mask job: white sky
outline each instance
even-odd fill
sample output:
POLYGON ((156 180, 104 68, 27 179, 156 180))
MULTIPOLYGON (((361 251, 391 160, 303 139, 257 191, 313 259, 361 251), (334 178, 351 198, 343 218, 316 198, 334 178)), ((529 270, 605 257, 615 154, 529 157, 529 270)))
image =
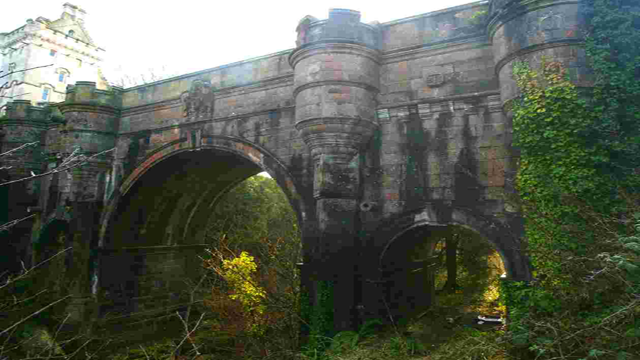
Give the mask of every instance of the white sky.
POLYGON ((9 32, 24 24, 28 18, 36 19, 39 15, 54 21, 62 14, 62 4, 67 1, 84 9, 87 13, 85 25, 96 44, 106 50, 104 72, 108 80, 123 75, 114 70, 121 66, 125 73, 132 76, 147 72, 150 67, 159 73, 163 67, 168 73, 184 74, 289 49, 295 46, 297 24, 306 14, 321 19, 327 19, 329 8, 345 8, 360 11, 363 23, 378 21, 382 23, 473 2, 472 0, 405 1, 399 3, 367 0, 277 1, 190 0, 158 2, 145 0, 30 0, 26 1, 2 1, 0 8, 0 32, 9 32))

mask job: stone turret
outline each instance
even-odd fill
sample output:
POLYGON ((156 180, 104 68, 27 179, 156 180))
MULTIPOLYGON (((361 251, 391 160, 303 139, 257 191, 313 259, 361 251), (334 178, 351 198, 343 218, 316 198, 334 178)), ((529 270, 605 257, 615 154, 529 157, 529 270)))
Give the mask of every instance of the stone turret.
POLYGON ((508 115, 509 109, 508 102, 517 96, 517 87, 512 77, 512 67, 515 60, 526 61, 534 68, 540 67, 543 56, 563 63, 572 79, 579 86, 591 86, 591 71, 587 66, 586 55, 583 47, 585 19, 580 1, 556 1, 495 0, 491 2, 488 24, 488 31, 489 37, 492 42, 497 74, 499 78, 502 103, 508 115))
MULTIPOLYGON (((46 193, 43 197, 43 218, 46 223, 54 220, 68 222, 67 242, 73 246, 72 255, 77 265, 69 272, 76 278, 72 302, 68 310, 73 314, 72 320, 82 322, 89 313, 85 305, 90 303, 89 269, 85 262, 89 257, 89 249, 94 241, 92 229, 96 226, 97 220, 94 215, 102 208, 105 190, 111 178, 113 151, 91 159, 83 165, 68 172, 57 173, 43 181, 46 193)), ((63 159, 75 151, 88 157, 115 148, 122 99, 118 90, 107 91, 96 89, 96 82, 78 82, 67 87, 66 101, 58 105, 66 123, 62 126, 49 130, 47 137, 47 152, 52 162, 48 165, 52 168, 63 159)))
MULTIPOLYGON (((313 261, 319 264, 329 262, 333 263, 334 274, 320 274, 324 280, 335 280, 341 274, 334 287, 336 301, 349 302, 353 311, 356 299, 353 278, 353 258, 357 253, 356 235, 357 211, 360 193, 361 150, 369 142, 378 126, 375 116, 376 98, 379 91, 379 36, 376 27, 360 23, 360 12, 343 9, 330 9, 328 20, 318 21, 308 17, 304 18, 298 27, 298 47, 291 54, 289 60, 294 70, 294 95, 296 103, 296 127, 310 151, 315 169, 313 191, 316 202, 317 220, 320 234, 319 241, 320 250, 313 261)), ((336 315, 335 330, 345 330, 353 327, 353 316, 346 311, 336 315)), ((343 306, 335 308, 349 309, 343 306)))
MULTIPOLYGON (((121 97, 118 91, 108 91, 96 89, 96 82, 77 82, 76 85, 69 85, 67 89, 66 100, 58 106, 64 118, 65 125, 50 129, 47 134, 46 151, 50 159, 61 159, 76 151, 87 156, 93 155, 114 148, 121 103, 121 97)), ((64 202, 83 201, 102 201, 102 190, 110 165, 111 152, 93 160, 87 165, 74 169, 72 177, 59 175, 55 176, 47 188, 51 192, 61 192, 56 196, 47 196, 46 204, 42 204, 46 212, 50 212, 58 208, 64 202), (59 185, 52 186, 55 182, 59 185)), ((56 165, 51 162, 50 167, 56 165)))

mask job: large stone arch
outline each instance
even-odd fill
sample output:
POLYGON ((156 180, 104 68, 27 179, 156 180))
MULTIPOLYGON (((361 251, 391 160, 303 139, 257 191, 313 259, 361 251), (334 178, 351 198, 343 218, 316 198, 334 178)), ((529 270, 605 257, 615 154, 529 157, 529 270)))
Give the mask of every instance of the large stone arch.
MULTIPOLYGON (((278 158, 265 148, 241 138, 219 135, 203 136, 200 146, 194 147, 183 147, 180 140, 169 143, 154 152, 149 154, 127 175, 108 199, 101 221, 101 229, 99 239, 99 247, 108 247, 109 233, 117 215, 118 206, 140 179, 152 169, 166 161, 182 154, 211 152, 241 159, 247 164, 253 164, 253 170, 240 173, 218 189, 207 189, 199 200, 196 208, 206 203, 207 195, 213 200, 207 206, 215 206, 215 202, 226 192, 247 178, 265 170, 274 179, 286 195, 291 205, 298 217, 299 224, 303 224, 306 217, 308 207, 297 189, 297 181, 289 172, 286 166, 278 158)), ((193 219, 193 211, 188 218, 193 219)))
POLYGON ((142 312, 153 306, 134 299, 153 299, 160 296, 165 296, 177 303, 183 300, 179 297, 185 289, 184 279, 193 278, 199 269, 198 255, 205 247, 202 241, 211 213, 217 202, 224 194, 240 182, 262 171, 268 172, 287 196, 300 224, 304 221, 306 207, 296 187, 296 180, 292 177, 284 164, 266 149, 242 139, 225 136, 203 136, 199 146, 184 146, 185 142, 175 141, 148 155, 128 174, 109 199, 101 221, 101 228, 97 251, 99 264, 94 277, 96 296, 106 304, 100 311, 101 316, 109 312, 126 313, 142 312))

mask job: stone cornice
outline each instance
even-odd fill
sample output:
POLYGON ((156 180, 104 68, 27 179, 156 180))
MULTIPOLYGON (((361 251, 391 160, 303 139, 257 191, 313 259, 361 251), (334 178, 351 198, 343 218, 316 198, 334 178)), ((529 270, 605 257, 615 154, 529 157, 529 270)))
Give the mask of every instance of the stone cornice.
POLYGON ((197 127, 210 122, 217 122, 232 121, 244 118, 257 116, 261 115, 265 115, 274 110, 291 110, 295 109, 295 106, 287 106, 285 107, 281 107, 256 111, 246 113, 236 114, 232 116, 212 118, 185 122, 184 123, 160 127, 134 131, 124 132, 119 132, 117 136, 131 136, 142 133, 149 132, 160 132, 177 128, 197 127))
POLYGON ((119 116, 120 114, 120 109, 112 106, 100 104, 82 103, 63 102, 58 106, 60 110, 63 114, 70 112, 86 112, 106 114, 110 115, 119 116))
POLYGON ((379 93, 379 89, 369 84, 365 83, 346 80, 325 80, 321 81, 315 81, 304 84, 295 88, 293 94, 293 98, 295 99, 299 93, 305 90, 314 88, 320 86, 332 86, 330 85, 339 86, 345 86, 358 87, 375 93, 379 93))
POLYGON ((409 106, 413 106, 428 103, 434 103, 463 100, 471 98, 481 98, 493 96, 500 96, 500 90, 492 90, 483 92, 473 93, 442 97, 421 99, 407 102, 399 103, 385 104, 381 104, 377 106, 376 110, 392 109, 395 108, 409 106))
POLYGON ((364 43, 341 39, 323 39, 318 41, 307 43, 296 49, 289 55, 289 64, 294 68, 297 63, 306 58, 323 53, 359 55, 368 58, 377 64, 379 64, 380 51, 366 46, 364 43))

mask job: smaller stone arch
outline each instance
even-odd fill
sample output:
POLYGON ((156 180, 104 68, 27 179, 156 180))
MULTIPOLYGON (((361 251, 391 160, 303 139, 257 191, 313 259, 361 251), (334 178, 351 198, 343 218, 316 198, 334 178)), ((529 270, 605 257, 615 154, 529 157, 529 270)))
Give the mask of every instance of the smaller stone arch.
MULTIPOLYGON (((528 281, 532 278, 530 262, 522 251, 519 240, 523 230, 521 217, 507 215, 503 218, 499 216, 485 215, 471 209, 437 202, 393 216, 381 222, 374 233, 368 240, 369 244, 363 266, 362 302, 366 309, 365 318, 370 316, 388 318, 389 314, 404 316, 409 315, 414 310, 408 309, 409 313, 404 313, 397 309, 392 309, 393 305, 388 303, 403 285, 394 284, 394 261, 387 263, 385 257, 387 253, 397 241, 401 241, 405 235, 423 228, 443 228, 450 225, 455 225, 468 229, 489 241, 500 255, 507 272, 507 280, 528 281)), ((414 291, 405 291, 403 295, 415 297, 420 301, 431 302, 431 296, 425 292, 421 295, 414 291)), ((408 264, 410 268, 421 264, 408 264)), ((401 298, 399 302, 409 303, 401 298)))
POLYGON ((439 204, 430 204, 426 206, 398 215, 384 222, 380 227, 387 230, 379 232, 375 239, 376 248, 381 250, 376 258, 379 265, 387 249, 404 234, 413 229, 422 226, 438 226, 457 225, 474 231, 491 243, 501 256, 506 269, 508 278, 519 281, 530 281, 532 277, 530 261, 522 251, 520 238, 523 234, 523 226, 521 217, 506 215, 502 217, 481 214, 471 209, 439 204))

